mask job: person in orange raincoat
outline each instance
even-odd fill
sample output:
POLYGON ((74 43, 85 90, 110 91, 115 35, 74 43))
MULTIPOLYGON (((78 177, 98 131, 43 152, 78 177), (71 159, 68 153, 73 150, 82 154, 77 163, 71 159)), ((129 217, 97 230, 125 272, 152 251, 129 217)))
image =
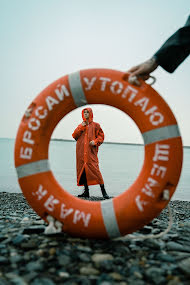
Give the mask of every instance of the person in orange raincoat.
POLYGON ((97 153, 98 155, 98 150, 99 146, 103 143, 104 139, 104 134, 99 124, 93 121, 93 113, 91 108, 86 108, 82 110, 82 116, 83 122, 77 127, 72 135, 75 140, 77 141, 76 146, 76 153, 77 175, 77 185, 80 186, 84 185, 84 193, 77 197, 89 197, 89 190, 88 185, 94 185, 99 184, 102 192, 102 194, 105 199, 110 199, 105 190, 103 178, 99 169, 99 163, 97 153))

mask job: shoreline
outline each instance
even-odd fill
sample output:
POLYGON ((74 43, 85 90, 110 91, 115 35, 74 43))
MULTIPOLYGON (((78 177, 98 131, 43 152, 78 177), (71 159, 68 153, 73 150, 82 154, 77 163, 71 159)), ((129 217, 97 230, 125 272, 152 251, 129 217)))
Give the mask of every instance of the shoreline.
MULTIPOLYGON (((104 144, 110 144, 125 145, 129 145, 140 146, 144 146, 144 144, 135 143, 119 142, 112 142, 104 141, 104 144)), ((75 142, 75 140, 69 139, 64 139, 52 138, 51 141, 58 141, 71 142, 75 142)), ((183 146, 183 148, 190 148, 190 146, 183 146)))
MULTIPOLYGON (((140 146, 144 146, 144 144, 135 143, 119 142, 114 142, 104 141, 104 144, 112 144, 125 145, 129 145, 140 146)), ((75 142, 75 140, 73 139, 63 139, 55 138, 51 138, 50 142, 51 141, 70 142, 75 142)), ((15 138, 0 138, 0 139, 4 140, 8 139, 13 140, 15 140, 15 138)), ((183 148, 190 148, 190 146, 185 146, 187 145, 183 146, 183 148)))
MULTIPOLYGON (((190 201, 170 201, 169 203, 173 213, 173 226, 169 233, 158 239, 135 240, 128 238, 124 240, 98 240, 84 238, 72 237, 65 233, 48 236, 44 234, 45 223, 29 206, 22 193, 14 193, 0 192, 0 284, 4 285, 9 284, 30 284, 35 285, 40 284, 55 285, 53 284, 75 285, 79 284, 86 285, 117 285, 146 285, 159 284, 176 285, 189 284, 190 276, 190 243, 189 239, 190 233, 190 201)), ((167 210, 165 208, 158 217, 134 234, 156 234, 165 230, 168 224, 167 210)))

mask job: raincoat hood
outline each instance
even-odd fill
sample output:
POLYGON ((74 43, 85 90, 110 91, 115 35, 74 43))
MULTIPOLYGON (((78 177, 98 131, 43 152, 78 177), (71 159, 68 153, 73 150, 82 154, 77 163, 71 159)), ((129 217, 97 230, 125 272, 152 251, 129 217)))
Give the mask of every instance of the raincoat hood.
POLYGON ((83 121, 86 121, 86 118, 84 116, 84 110, 88 110, 89 114, 89 117, 88 121, 90 124, 93 120, 93 112, 91 108, 84 108, 82 111, 82 117, 83 121))

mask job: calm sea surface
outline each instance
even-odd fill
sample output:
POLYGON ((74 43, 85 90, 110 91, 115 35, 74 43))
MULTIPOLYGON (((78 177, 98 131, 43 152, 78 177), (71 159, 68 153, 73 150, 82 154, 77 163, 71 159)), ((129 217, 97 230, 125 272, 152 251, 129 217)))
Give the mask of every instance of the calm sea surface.
MULTIPOLYGON (((107 192, 111 196, 116 196, 126 190, 134 181, 138 175, 142 166, 144 157, 144 150, 143 146, 131 145, 109 144, 103 144, 99 149, 99 155, 100 169, 103 176, 107 192)), ((49 151, 49 155, 50 165, 54 175, 63 188, 72 194, 77 195, 82 192, 82 187, 77 187, 76 182, 76 173, 75 142, 59 141, 51 141, 49 151)), ((14 163, 14 139, 0 139, 0 192, 5 192, 20 193, 21 191, 17 179, 14 163)), ((184 148, 184 156, 183 167, 180 181, 173 197, 172 200, 186 200, 190 201, 190 148, 184 148)), ((90 186, 90 192, 92 196, 101 196, 99 185, 94 186, 90 186)))

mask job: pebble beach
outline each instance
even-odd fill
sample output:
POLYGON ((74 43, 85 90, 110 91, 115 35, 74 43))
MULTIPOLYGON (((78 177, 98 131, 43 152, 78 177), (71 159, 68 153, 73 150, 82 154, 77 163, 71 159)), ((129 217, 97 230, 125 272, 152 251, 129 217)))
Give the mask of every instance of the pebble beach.
MULTIPOLYGON (((80 284, 83 285, 109 285, 114 284, 127 285, 131 284, 136 285, 162 284, 173 285, 190 284, 190 201, 170 201, 169 205, 172 209, 173 223, 171 230, 159 239, 150 238, 145 240, 125 238, 124 240, 97 240, 71 237, 65 233, 61 233, 52 235, 45 235, 44 231, 46 224, 31 208, 21 193, 14 193, 0 192, 0 285, 14 284, 21 285, 29 284, 36 285, 51 285, 55 284, 74 285, 80 284)), ((160 215, 142 229, 134 234, 138 235, 157 234, 165 230, 168 224, 168 220, 167 209, 164 209, 160 215)))

